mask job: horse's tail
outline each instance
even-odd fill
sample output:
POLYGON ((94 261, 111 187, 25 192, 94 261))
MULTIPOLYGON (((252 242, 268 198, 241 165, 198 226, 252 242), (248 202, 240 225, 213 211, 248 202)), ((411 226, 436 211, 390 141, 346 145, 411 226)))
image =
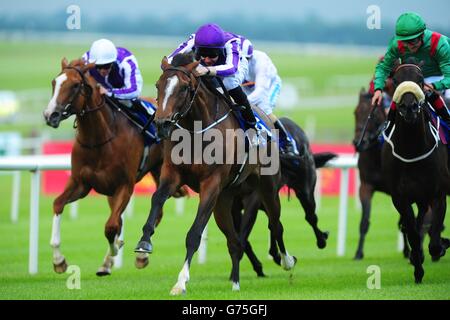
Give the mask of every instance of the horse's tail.
POLYGON ((337 157, 337 154, 329 152, 322 152, 324 153, 319 153, 313 154, 314 161, 316 169, 324 167, 325 164, 330 160, 337 157))

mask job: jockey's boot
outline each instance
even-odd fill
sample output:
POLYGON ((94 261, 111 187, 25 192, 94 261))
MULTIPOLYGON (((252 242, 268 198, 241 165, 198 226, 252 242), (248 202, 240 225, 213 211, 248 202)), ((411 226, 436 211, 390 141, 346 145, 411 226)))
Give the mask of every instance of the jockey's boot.
POLYGON ((244 119, 247 133, 248 134, 250 143, 254 146, 258 145, 258 131, 256 127, 256 119, 253 113, 253 111, 249 102, 246 95, 240 86, 229 91, 230 96, 231 96, 236 104, 240 107, 239 111, 244 119), (252 130, 255 134, 251 134, 252 130))
POLYGON ((449 130, 450 128, 450 114, 448 109, 443 98, 436 92, 432 92, 431 94, 427 95, 427 99, 433 107, 435 110, 437 115, 443 120, 449 130))
POLYGON ((295 158, 299 156, 298 152, 295 147, 287 130, 284 126, 280 120, 278 120, 274 122, 274 124, 275 128, 279 130, 279 134, 280 138, 284 141, 284 146, 282 149, 280 145, 280 150, 283 156, 291 158, 295 158))

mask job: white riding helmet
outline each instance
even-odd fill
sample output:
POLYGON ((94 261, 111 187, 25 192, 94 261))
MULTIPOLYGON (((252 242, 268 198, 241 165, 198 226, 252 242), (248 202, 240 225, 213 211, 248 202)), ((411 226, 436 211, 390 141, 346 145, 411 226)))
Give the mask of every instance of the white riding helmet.
POLYGON ((90 49, 90 53, 89 62, 91 63, 95 62, 96 65, 102 65, 111 63, 117 60, 117 50, 114 44, 110 40, 104 39, 99 39, 101 40, 94 41, 90 49))

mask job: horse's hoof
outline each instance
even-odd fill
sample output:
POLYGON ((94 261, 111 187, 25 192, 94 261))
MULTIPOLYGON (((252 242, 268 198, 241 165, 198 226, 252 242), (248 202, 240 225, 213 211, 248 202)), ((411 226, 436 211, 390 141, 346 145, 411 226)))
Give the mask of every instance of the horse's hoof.
POLYGON ((364 258, 364 254, 363 253, 358 251, 358 253, 357 251, 353 259, 356 260, 362 260, 364 258))
POLYGON ((421 266, 420 268, 415 268, 414 275, 415 279, 415 283, 418 284, 422 283, 422 281, 424 274, 424 270, 421 266))
POLYGON ((233 282, 232 285, 232 291, 240 291, 240 286, 239 282, 233 282))
POLYGON ((444 248, 444 249, 448 249, 450 246, 450 239, 446 238, 441 237, 443 238, 441 238, 441 243, 444 248))
POLYGON ((429 252, 432 258, 432 262, 436 262, 440 260, 440 258, 444 256, 446 252, 446 247, 442 245, 437 245, 439 246, 429 246, 429 252))
POLYGON ((97 276, 107 276, 111 275, 111 270, 110 268, 102 267, 104 266, 100 267, 96 273, 97 276))
POLYGON ((171 296, 175 296, 184 295, 186 294, 186 289, 184 289, 179 287, 175 287, 171 289, 170 294, 171 296))
POLYGON ((144 241, 140 241, 136 247, 134 251, 134 252, 139 253, 152 253, 153 249, 152 250, 152 245, 150 242, 144 241))
POLYGON ((68 266, 65 259, 63 257, 63 260, 58 264, 53 263, 54 271, 59 274, 67 272, 66 271, 68 266))
POLYGON ((138 269, 142 269, 146 267, 149 263, 148 255, 147 253, 143 253, 141 254, 137 254, 136 256, 135 263, 135 267, 138 269))

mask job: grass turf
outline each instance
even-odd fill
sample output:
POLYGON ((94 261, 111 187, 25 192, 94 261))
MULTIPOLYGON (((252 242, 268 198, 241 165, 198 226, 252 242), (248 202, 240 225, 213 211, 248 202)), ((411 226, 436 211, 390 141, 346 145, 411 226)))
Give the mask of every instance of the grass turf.
MULTIPOLYGON (((184 215, 174 214, 174 202, 170 199, 165 208, 165 215, 153 238, 154 252, 150 257, 150 265, 144 270, 135 270, 133 249, 141 234, 140 229, 146 218, 150 201, 148 197, 136 197, 134 216, 125 220, 124 266, 120 269, 114 269, 111 277, 98 278, 95 273, 101 262, 108 246, 103 234, 103 227, 109 213, 104 197, 94 196, 81 200, 79 207, 79 219, 70 220, 66 207, 62 224, 62 250, 69 264, 79 265, 81 272, 81 290, 68 290, 65 284, 70 274, 55 274, 52 269, 52 252, 49 243, 51 228, 51 204, 53 197, 42 196, 39 241, 39 274, 32 276, 27 274, 28 258, 28 195, 27 174, 23 174, 23 180, 20 219, 18 224, 13 224, 8 220, 9 201, 2 201, 0 221, 0 299, 254 299, 258 300, 275 299, 450 299, 450 261, 448 255, 436 263, 432 263, 427 251, 428 240, 425 241, 425 277, 422 285, 414 284, 412 268, 396 249, 398 213, 394 211, 388 197, 379 194, 375 196, 371 225, 365 248, 365 259, 361 261, 352 260, 358 237, 359 212, 350 200, 346 256, 336 258, 337 218, 338 199, 334 197, 323 197, 319 215, 319 226, 324 230, 330 230, 330 238, 326 250, 316 249, 313 232, 304 219, 302 210, 295 199, 282 198, 282 221, 285 228, 285 240, 287 249, 300 260, 293 271, 286 272, 267 258, 268 234, 266 216, 260 214, 250 240, 257 255, 263 263, 267 278, 257 278, 245 256, 241 264, 241 292, 232 292, 228 278, 231 266, 225 239, 212 219, 209 224, 206 264, 198 264, 196 254, 192 263, 187 295, 180 297, 169 297, 169 291, 175 283, 185 256, 185 236, 193 220, 198 201, 196 197, 187 200, 184 215), (381 269, 381 290, 371 290, 367 288, 367 267, 376 264, 381 269)), ((9 199, 10 179, 6 176, 0 176, 3 199, 9 199)), ((448 228, 443 235, 450 236, 448 228)))

